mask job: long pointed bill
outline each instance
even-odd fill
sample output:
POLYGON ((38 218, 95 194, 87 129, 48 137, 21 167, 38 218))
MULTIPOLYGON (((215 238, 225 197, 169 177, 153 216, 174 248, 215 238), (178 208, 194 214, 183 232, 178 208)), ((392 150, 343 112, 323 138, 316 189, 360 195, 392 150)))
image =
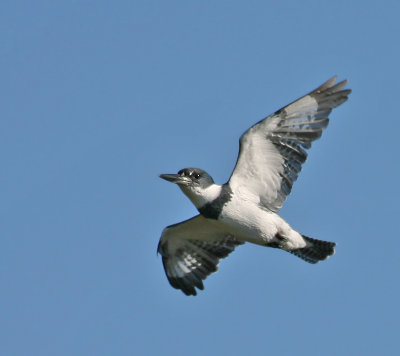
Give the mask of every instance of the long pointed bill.
POLYGON ((187 185, 191 183, 191 182, 190 178, 176 174, 160 174, 159 177, 170 182, 180 185, 187 185))

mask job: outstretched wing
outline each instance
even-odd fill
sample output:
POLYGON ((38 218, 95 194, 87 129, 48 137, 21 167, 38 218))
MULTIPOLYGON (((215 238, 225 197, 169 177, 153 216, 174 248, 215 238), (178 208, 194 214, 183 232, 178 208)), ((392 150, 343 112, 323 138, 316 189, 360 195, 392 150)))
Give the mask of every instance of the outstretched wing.
POLYGON ((306 149, 310 149, 312 141, 319 138, 329 122, 328 116, 333 109, 346 101, 351 90, 344 88, 348 81, 344 81, 334 84, 337 77, 333 77, 315 90, 281 109, 254 125, 241 136, 239 156, 236 165, 229 182, 231 189, 235 192, 244 190, 247 195, 257 199, 260 204, 270 210, 276 212, 281 208, 307 157, 306 149))
POLYGON ((166 275, 172 287, 182 290, 187 295, 197 295, 195 287, 202 290, 204 287, 202 281, 209 275, 217 270, 220 259, 224 258, 238 246, 244 243, 219 229, 214 223, 200 215, 198 215, 186 221, 166 227, 162 234, 158 247, 158 252, 162 255, 162 259, 166 275))

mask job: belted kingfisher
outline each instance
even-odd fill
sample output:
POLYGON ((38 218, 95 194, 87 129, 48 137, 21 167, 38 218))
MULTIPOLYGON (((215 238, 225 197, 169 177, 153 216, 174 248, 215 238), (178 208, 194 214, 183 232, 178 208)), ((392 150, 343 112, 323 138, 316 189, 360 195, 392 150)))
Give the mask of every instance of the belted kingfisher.
POLYGON ((240 137, 240 148, 236 165, 228 182, 222 185, 215 184, 211 176, 200 168, 184 168, 176 174, 160 174, 161 178, 177 184, 198 210, 200 214, 190 219, 167 227, 163 230, 157 250, 162 256, 162 260, 167 277, 172 287, 182 290, 186 295, 196 295, 196 287, 200 290, 204 289, 203 280, 217 269, 220 259, 224 258, 238 246, 246 242, 281 249, 291 253, 310 263, 316 263, 334 254, 335 243, 310 238, 296 231, 282 218, 277 214, 289 193, 307 157, 306 150, 310 148, 313 141, 319 138, 329 122, 328 116, 333 109, 346 101, 351 90, 345 88, 347 80, 335 84, 337 77, 333 77, 321 86, 252 126, 240 137))

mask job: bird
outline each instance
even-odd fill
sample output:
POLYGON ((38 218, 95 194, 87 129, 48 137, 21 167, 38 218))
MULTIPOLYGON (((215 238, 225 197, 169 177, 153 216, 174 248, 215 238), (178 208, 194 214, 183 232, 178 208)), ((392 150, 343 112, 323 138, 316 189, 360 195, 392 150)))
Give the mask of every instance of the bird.
POLYGON ((160 174, 159 177, 176 184, 195 206, 199 214, 187 220, 166 227, 162 232, 157 251, 162 257, 163 266, 170 285, 188 295, 196 295, 198 290, 204 290, 203 281, 212 273, 217 271, 220 260, 228 256, 237 247, 247 242, 255 244, 284 250, 312 264, 326 259, 335 253, 335 243, 312 238, 295 231, 278 213, 298 176, 307 157, 307 150, 311 148, 312 142, 319 138, 329 122, 329 115, 333 109, 347 100, 351 90, 346 88, 347 80, 336 83, 338 77, 334 76, 319 87, 251 126, 240 138, 239 152, 236 164, 228 181, 223 185, 216 184, 211 176, 204 170, 190 167, 179 170, 177 174, 160 174))

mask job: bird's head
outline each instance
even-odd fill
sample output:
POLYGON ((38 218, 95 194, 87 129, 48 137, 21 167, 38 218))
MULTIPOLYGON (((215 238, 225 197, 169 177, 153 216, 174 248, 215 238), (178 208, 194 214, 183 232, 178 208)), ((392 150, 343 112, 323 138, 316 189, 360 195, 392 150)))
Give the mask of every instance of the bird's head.
POLYGON ((180 170, 177 174, 160 174, 160 178, 162 178, 170 182, 177 184, 181 189, 184 193, 195 205, 198 208, 211 201, 216 197, 220 187, 215 184, 212 178, 208 173, 201 169, 197 168, 185 168, 180 170), (218 187, 218 189, 214 189, 218 187))

